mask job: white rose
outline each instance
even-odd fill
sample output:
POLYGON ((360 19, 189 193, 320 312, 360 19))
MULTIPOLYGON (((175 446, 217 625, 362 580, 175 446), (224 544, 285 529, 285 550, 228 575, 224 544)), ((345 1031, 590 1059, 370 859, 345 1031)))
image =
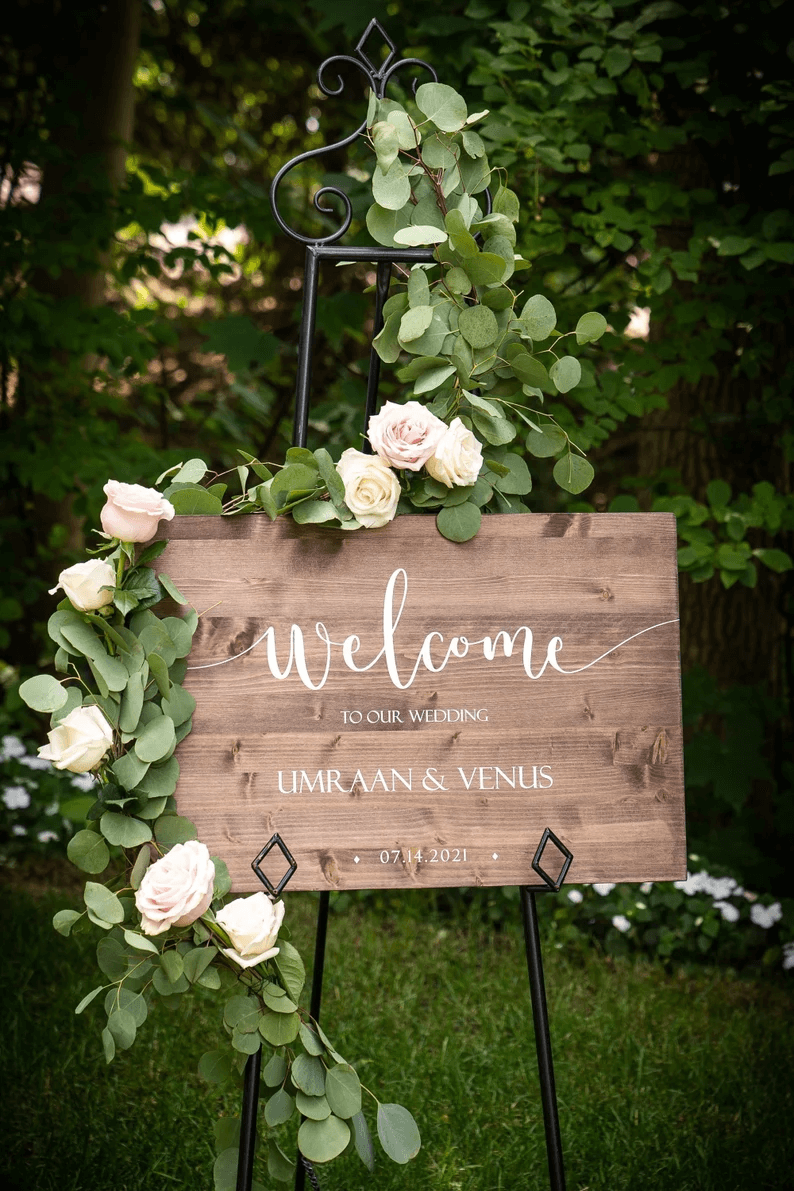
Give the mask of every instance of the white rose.
POLYGON ((62 571, 59 576, 58 584, 48 592, 53 596, 60 587, 74 607, 83 612, 94 611, 112 603, 114 590, 101 590, 106 587, 115 588, 116 580, 115 571, 112 564, 96 559, 85 562, 76 564, 62 571))
POLYGON ((135 896, 136 907, 141 914, 141 928, 144 934, 155 935, 163 933, 173 926, 181 927, 191 924, 207 911, 212 900, 216 870, 205 845, 195 839, 177 845, 147 869, 135 896))
POLYGON ((38 757, 52 762, 56 769, 66 769, 76 773, 84 773, 96 767, 112 744, 112 727, 102 712, 97 706, 77 707, 63 718, 48 734, 48 744, 38 749, 38 757))
POLYGON ((109 480, 103 489, 108 499, 101 512, 100 517, 103 530, 112 537, 128 542, 144 542, 153 537, 161 519, 170 520, 175 516, 174 506, 155 489, 109 480))
POLYGON ((343 453, 336 468, 345 486, 345 501, 351 511, 361 524, 368 528, 376 528, 384 526, 394 518, 400 495, 400 487, 396 476, 390 467, 378 456, 366 455, 352 447, 343 453))
POLYGON ((428 459, 425 465, 427 472, 434 478, 448 487, 473 485, 476 481, 482 465, 482 446, 471 431, 466 428, 460 418, 456 417, 446 430, 432 457, 428 459))
POLYGON ((367 436, 376 454, 387 461, 392 467, 418 471, 433 454, 447 428, 444 422, 417 401, 409 401, 402 405, 387 401, 379 413, 370 418, 367 430, 367 436))
POLYGON ((243 968, 251 967, 278 954, 279 948, 274 946, 284 915, 285 907, 283 902, 273 903, 263 891, 250 896, 238 899, 230 903, 216 914, 216 921, 228 934, 232 947, 222 949, 225 955, 243 968))

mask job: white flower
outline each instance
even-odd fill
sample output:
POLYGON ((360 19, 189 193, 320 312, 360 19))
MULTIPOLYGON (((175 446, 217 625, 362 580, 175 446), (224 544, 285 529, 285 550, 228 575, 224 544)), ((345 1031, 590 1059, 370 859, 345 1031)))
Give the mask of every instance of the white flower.
POLYGON ((785 971, 794 968, 794 942, 788 942, 783 944, 783 953, 782 966, 785 971))
POLYGON ((739 909, 733 903, 723 900, 716 900, 713 904, 720 912, 723 919, 728 922, 735 922, 739 919, 740 915, 739 909))
POLYGON ((58 839, 58 836, 56 832, 49 830, 44 830, 37 833, 37 838, 39 842, 45 843, 54 841, 58 839))
POLYGON ((215 868, 205 844, 195 840, 177 845, 147 869, 135 896, 136 907, 141 914, 141 929, 145 935, 160 935, 174 926, 182 927, 191 924, 207 911, 212 899, 215 876, 215 868))
POLYGON ((447 428, 445 423, 418 401, 409 401, 402 405, 387 401, 379 413, 372 416, 368 422, 367 436, 376 454, 394 468, 418 471, 434 453, 447 428))
POLYGON ((457 416, 449 426, 437 446, 434 453, 425 463, 426 470, 435 479, 448 487, 473 485, 477 480, 482 464, 482 445, 457 416))
POLYGON ((93 788, 95 779, 90 773, 85 773, 74 776, 70 781, 71 786, 83 792, 88 792, 93 788))
POLYGON ((601 896, 607 896, 615 887, 615 883, 597 883, 592 885, 593 890, 601 896))
POLYGON ((12 835, 19 837, 27 835, 27 830, 24 826, 20 825, 13 825, 12 828, 12 835))
POLYGON ((284 915, 285 907, 283 902, 273 903, 263 891, 251 896, 237 899, 226 906, 216 914, 216 921, 228 934, 232 947, 222 949, 225 954, 242 968, 251 967, 278 954, 279 948, 274 946, 284 915))
POLYGON ((708 874, 703 871, 695 874, 689 873, 686 880, 674 882, 674 887, 684 892, 687 896, 691 896, 696 893, 704 891, 704 880, 709 880, 708 874))
POLYGON ((631 929, 631 922, 623 915, 614 915, 611 920, 613 926, 622 933, 625 933, 631 929))
POLYGON ((50 768, 50 764, 49 760, 45 759, 41 756, 30 756, 27 755, 19 757, 19 764, 34 770, 45 770, 50 768))
POLYGON ((384 526, 394 518, 400 495, 400 487, 396 476, 387 463, 377 456, 366 455, 353 447, 344 451, 336 468, 345 486, 345 502, 359 522, 366 528, 376 528, 384 526))
POLYGON ((115 570, 110 563, 97 559, 76 564, 62 571, 59 576, 58 584, 48 592, 52 595, 61 587, 74 607, 83 612, 94 611, 112 603, 116 581, 115 570), (111 590, 102 590, 109 586, 111 590))
POLYGON ((30 805, 31 799, 30 795, 24 787, 20 786, 8 786, 2 795, 2 799, 8 809, 13 810, 25 809, 30 805))
POLYGON ((568 900, 574 904, 580 904, 583 900, 583 895, 579 889, 570 889, 567 894, 568 900))
POLYGON ((767 907, 759 903, 752 904, 750 911, 750 919, 756 925, 764 929, 768 929, 781 919, 782 915, 782 906, 777 902, 767 907))
POLYGON ((174 506, 156 490, 139 485, 122 483, 111 479, 105 485, 103 490, 108 498, 99 515, 103 530, 111 536, 127 542, 146 542, 155 535, 160 519, 170 520, 175 516, 174 506))
POLYGON ((77 707, 61 720, 48 734, 48 744, 38 750, 39 758, 45 761, 51 761, 57 769, 67 769, 76 773, 84 773, 96 767, 112 744, 112 727, 100 709, 95 706, 77 707))
POLYGON ((653 882, 645 882, 639 886, 641 894, 648 895, 652 891, 653 887, 653 882))
POLYGON ((2 739, 2 754, 0 754, 0 761, 3 761, 14 758, 18 758, 24 755, 26 751, 23 743, 18 737, 11 735, 5 735, 2 739))

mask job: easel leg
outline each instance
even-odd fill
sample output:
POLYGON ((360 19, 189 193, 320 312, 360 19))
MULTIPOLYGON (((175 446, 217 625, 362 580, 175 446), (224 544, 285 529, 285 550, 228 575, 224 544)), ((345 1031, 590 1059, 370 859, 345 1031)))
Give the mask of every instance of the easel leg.
POLYGON ((240 1140, 236 1187, 236 1191, 250 1191, 252 1183, 253 1166, 256 1144, 256 1119, 259 1096, 261 1061, 261 1047, 254 1053, 249 1056, 245 1067, 240 1140))
POLYGON ((540 1083, 551 1191, 565 1191, 565 1179, 553 1065, 535 896, 531 888, 524 886, 521 890, 522 911, 540 1083))
MULTIPOLYGON (((317 917, 310 1014, 314 1021, 319 1022, 322 997, 323 978, 330 895, 329 891, 321 891, 317 917)), ((304 1191, 306 1174, 306 1169, 299 1153, 295 1181, 295 1191, 304 1191)), ((314 1175, 313 1169, 309 1168, 309 1176, 313 1188, 319 1186, 314 1175)))

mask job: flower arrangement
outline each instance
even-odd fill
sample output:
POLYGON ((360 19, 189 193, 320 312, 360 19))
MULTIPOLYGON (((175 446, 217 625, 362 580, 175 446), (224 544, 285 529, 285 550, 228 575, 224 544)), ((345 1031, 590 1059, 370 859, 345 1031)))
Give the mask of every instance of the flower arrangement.
POLYGON ((554 458, 553 477, 561 488, 574 495, 585 491, 595 471, 559 420, 563 406, 543 409, 546 396, 563 396, 593 375, 592 365, 566 349, 565 340, 575 339, 577 350, 599 340, 608 327, 600 312, 583 312, 572 331, 558 332, 556 308, 544 294, 523 295, 513 277, 529 264, 515 250, 520 207, 517 195, 500 180, 491 204, 485 193, 494 182, 482 139, 473 127, 489 113, 469 114, 465 99, 446 84, 426 83, 406 105, 370 95, 366 137, 376 156, 367 226, 376 242, 390 248, 431 249, 435 260, 396 269, 398 277, 383 308, 384 324, 373 344, 382 361, 390 365, 410 356, 396 374, 412 391, 406 403, 387 402, 370 420, 367 435, 374 456, 350 447, 335 467, 327 451, 292 448, 278 473, 248 454, 240 471, 241 494, 227 499, 225 484, 202 485, 203 463, 191 460, 197 475, 183 469, 165 494, 179 512, 232 513, 263 509, 271 518, 290 513, 298 523, 325 523, 345 530, 382 527, 400 513, 433 513, 441 535, 460 543, 477 535, 484 513, 522 513, 533 482, 522 452, 510 449, 524 423, 526 452, 537 458, 554 458))
MULTIPOLYGON (((104 978, 75 1008, 79 1014, 104 993, 103 1047, 107 1061, 132 1046, 157 996, 174 1001, 195 987, 213 990, 222 998, 226 1044, 202 1057, 198 1072, 212 1084, 240 1075, 247 1057, 263 1045, 272 1051, 263 1074, 269 1093, 263 1116, 272 1131, 301 1114, 297 1145, 305 1158, 317 1163, 331 1161, 352 1143, 367 1166, 373 1166, 373 1148, 362 1106, 362 1088, 357 1075, 299 1003, 306 973, 299 952, 283 937, 284 905, 263 892, 229 901, 230 881, 221 857, 211 857, 190 821, 177 814, 173 796, 180 769, 173 750, 190 730, 195 701, 181 685, 198 616, 192 608, 182 616, 159 616, 153 610, 166 596, 184 607, 185 601, 168 576, 150 567, 167 543, 150 542, 160 522, 174 517, 174 506, 158 490, 110 481, 106 485, 99 556, 63 570, 55 589, 67 593, 48 622, 61 679, 44 673, 22 683, 19 694, 32 709, 51 715, 48 742, 38 750, 41 762, 79 776, 95 796, 84 827, 71 837, 66 854, 88 875, 104 874, 106 879, 86 881, 83 911, 61 910, 53 925, 63 936, 92 926, 100 930, 96 960, 104 978)), ((386 1154, 405 1163, 418 1152, 421 1137, 411 1115, 399 1105, 377 1103, 377 1130, 386 1154)), ((295 1167, 274 1136, 269 1139, 268 1170, 275 1179, 290 1180, 295 1167)), ((236 1169, 237 1139, 224 1133, 218 1171, 236 1169)))
MULTIPOLYGON (((32 709, 50 715, 48 743, 38 750, 42 761, 93 781, 85 826, 69 840, 68 857, 86 873, 106 880, 85 882, 83 911, 60 910, 53 923, 61 934, 95 927, 101 932, 96 959, 104 978, 76 1007, 79 1014, 102 995, 106 1019, 101 1035, 107 1061, 133 1044, 155 997, 173 1001, 198 986, 221 996, 226 1044, 202 1057, 198 1071, 213 1084, 240 1074, 248 1056, 267 1045, 265 1122, 274 1131, 299 1114, 298 1149, 310 1162, 329 1162, 352 1145, 371 1169, 373 1152, 358 1076, 300 1004, 305 970, 298 951, 285 939, 284 905, 261 893, 227 902, 231 884, 222 857, 211 857, 192 823, 177 813, 174 794, 180 772, 174 749, 191 730, 195 701, 182 684, 198 617, 166 574, 151 567, 166 544, 153 540, 159 524, 179 514, 266 512, 271 518, 290 513, 297 523, 330 523, 345 531, 382 528, 399 513, 432 512, 444 537, 461 543, 476 535, 484 512, 523 513, 532 478, 522 455, 508 449, 521 421, 528 427, 527 450, 537 457, 556 457, 554 479, 570 493, 586 489, 594 471, 555 416, 541 409, 545 394, 567 394, 583 377, 580 360, 562 350, 553 304, 537 293, 522 303, 510 282, 525 262, 515 251, 519 199, 501 182, 491 204, 480 199, 492 180, 483 142, 472 126, 488 113, 469 115, 465 101, 451 88, 430 82, 406 106, 371 97, 366 134, 377 158, 367 227, 380 245, 432 246, 435 260, 406 270, 385 304, 383 328, 373 342, 383 362, 396 363, 403 352, 412 358, 397 375, 413 389, 406 403, 387 402, 366 428, 370 454, 350 447, 335 464, 327 450, 292 448, 278 471, 246 453, 236 470, 241 492, 228 498, 227 485, 196 458, 165 471, 154 488, 108 480, 101 517, 103 543, 90 559, 63 570, 52 593, 65 593, 48 623, 59 678, 44 673, 23 682, 19 694, 32 709), (179 617, 154 610, 167 598, 184 608, 179 617)), ((387 1156, 402 1164, 420 1149, 419 1130, 406 1108, 377 1102, 377 1133, 387 1156)), ((222 1131, 215 1186, 231 1181, 238 1147, 234 1132, 222 1131)), ((608 326, 602 315, 588 311, 570 333, 580 346, 596 341, 608 326)), ((273 1136, 269 1144, 268 1172, 289 1181, 295 1166, 273 1136)))

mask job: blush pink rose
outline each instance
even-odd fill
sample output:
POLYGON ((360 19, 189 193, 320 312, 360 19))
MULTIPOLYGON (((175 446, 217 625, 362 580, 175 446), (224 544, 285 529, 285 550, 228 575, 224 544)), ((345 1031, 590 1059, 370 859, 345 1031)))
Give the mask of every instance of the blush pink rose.
POLYGON ((191 924, 207 911, 212 900, 215 876, 215 868, 205 844, 195 840, 190 840, 183 844, 178 844, 147 869, 135 896, 136 907, 141 914, 141 929, 145 935, 162 934, 173 926, 181 927, 191 924))
POLYGON ((371 417, 368 425, 367 436, 376 454, 395 468, 418 471, 433 454, 447 428, 445 423, 419 402, 409 401, 402 405, 387 401, 379 413, 371 417))
POLYGON ((156 490, 138 485, 109 480, 103 489, 108 499, 101 512, 100 517, 103 530, 112 537, 128 542, 146 542, 155 535, 160 519, 170 520, 175 516, 174 506, 156 490))

